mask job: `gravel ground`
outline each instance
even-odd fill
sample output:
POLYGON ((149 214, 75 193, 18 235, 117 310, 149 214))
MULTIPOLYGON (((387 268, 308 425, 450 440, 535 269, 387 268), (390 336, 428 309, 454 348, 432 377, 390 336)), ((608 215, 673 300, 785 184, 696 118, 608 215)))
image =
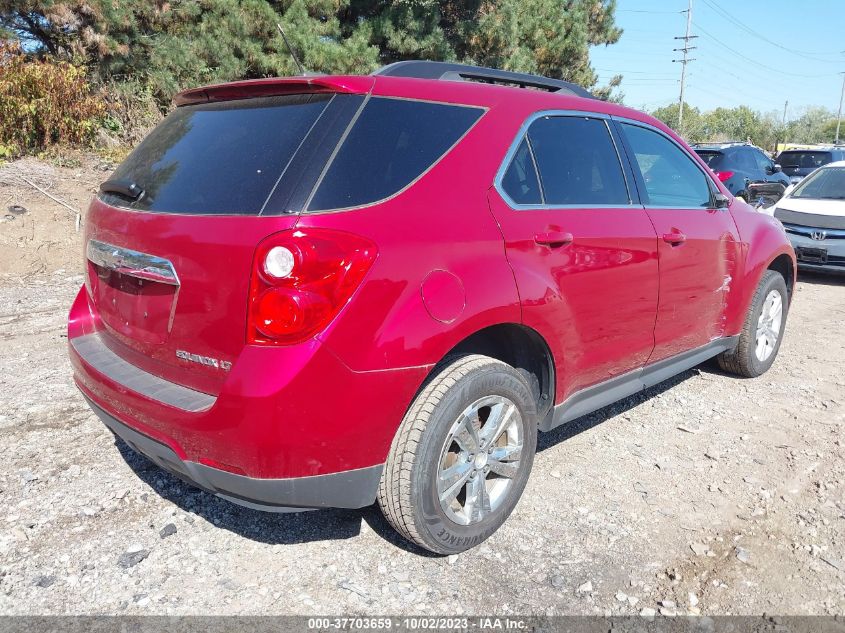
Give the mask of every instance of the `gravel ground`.
POLYGON ((431 613, 568 614, 704 613, 709 614, 842 614, 845 604, 845 466, 842 432, 845 416, 845 283, 826 277, 805 277, 799 283, 780 356, 770 373, 757 380, 734 379, 706 366, 544 436, 525 496, 506 525, 485 544, 461 556, 438 558, 412 548, 396 537, 376 509, 273 515, 240 508, 183 484, 118 443, 90 412, 71 382, 64 330, 66 311, 82 279, 60 270, 54 274, 0 280, 0 433, 3 458, 0 470, 0 613, 13 614, 208 614, 431 613))

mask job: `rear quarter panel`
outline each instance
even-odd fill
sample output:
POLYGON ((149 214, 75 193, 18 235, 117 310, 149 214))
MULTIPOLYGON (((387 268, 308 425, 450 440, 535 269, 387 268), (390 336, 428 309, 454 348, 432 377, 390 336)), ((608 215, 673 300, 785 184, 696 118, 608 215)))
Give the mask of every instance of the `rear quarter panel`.
MULTIPOLYGON (((348 210, 302 215, 297 227, 317 226, 346 231, 367 237, 377 245, 378 256, 366 279, 348 305, 319 338, 354 371, 369 371, 435 365, 461 340, 495 323, 521 323, 521 308, 514 278, 505 256, 503 238, 487 203, 487 193, 499 164, 519 126, 520 118, 492 109, 485 113, 458 145, 407 190, 383 202, 348 210)), ((436 83, 431 100, 459 99, 472 105, 472 92, 447 90, 436 83)), ((404 83, 392 86, 394 93, 413 92, 404 83)))

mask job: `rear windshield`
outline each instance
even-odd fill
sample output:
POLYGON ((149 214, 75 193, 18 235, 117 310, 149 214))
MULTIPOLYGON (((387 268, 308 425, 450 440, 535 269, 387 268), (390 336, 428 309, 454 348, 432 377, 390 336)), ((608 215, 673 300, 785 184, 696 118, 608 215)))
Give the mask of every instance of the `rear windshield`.
POLYGON ((791 195, 792 198, 799 198, 822 199, 845 200, 845 167, 830 167, 817 171, 799 184, 791 195))
POLYGON ((313 94, 261 98, 176 108, 123 162, 109 179, 137 185, 144 193, 135 200, 107 191, 99 195, 107 204, 139 210, 169 213, 227 215, 265 215, 339 209, 360 206, 386 199, 410 185, 435 163, 471 128, 485 110, 479 108, 383 97, 364 100, 362 96, 313 94))
POLYGON ((254 215, 259 213, 283 170, 330 100, 331 96, 311 94, 262 98, 180 107, 165 118, 115 171, 109 179, 134 182, 144 192, 135 202, 111 193, 100 194, 104 202, 137 210, 189 214, 219 214, 254 215))
POLYGON ((830 152, 796 151, 789 151, 781 153, 776 160, 783 168, 798 168, 815 169, 832 161, 832 156, 830 152))
POLYGON ((696 152, 699 156, 709 167, 713 168, 717 167, 723 157, 723 153, 716 151, 710 151, 696 150, 696 152))

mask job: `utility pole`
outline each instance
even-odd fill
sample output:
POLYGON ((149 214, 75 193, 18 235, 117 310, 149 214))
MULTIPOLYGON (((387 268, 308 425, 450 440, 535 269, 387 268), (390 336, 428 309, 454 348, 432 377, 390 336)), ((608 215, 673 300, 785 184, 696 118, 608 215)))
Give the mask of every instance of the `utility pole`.
POLYGON ((837 124, 835 140, 835 144, 839 144, 840 134, 841 119, 842 115, 843 101, 845 98, 845 72, 839 74, 843 74, 843 81, 842 90, 840 98, 839 108, 837 118, 837 124))
MULTIPOLYGON (((786 100, 784 106, 783 116, 782 120, 782 124, 783 142, 785 147, 787 137, 786 127, 786 123, 788 104, 788 100, 786 100)), ((778 142, 776 138, 774 151, 777 155, 778 151, 778 142)))
POLYGON ((673 39, 685 41, 683 47, 672 50, 683 53, 682 59, 673 59, 673 62, 677 62, 682 64, 680 84, 679 108, 678 123, 678 132, 681 133, 683 121, 685 84, 686 74, 686 67, 688 63, 696 60, 693 58, 688 58, 688 52, 696 48, 689 45, 691 40, 698 37, 691 34, 693 0, 688 0, 688 9, 684 12, 687 14, 686 31, 685 36, 677 36, 673 39))

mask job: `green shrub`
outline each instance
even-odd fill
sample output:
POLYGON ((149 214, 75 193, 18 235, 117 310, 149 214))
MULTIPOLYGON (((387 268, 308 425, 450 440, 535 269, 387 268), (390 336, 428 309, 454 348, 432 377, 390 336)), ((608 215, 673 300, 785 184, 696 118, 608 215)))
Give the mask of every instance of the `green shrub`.
POLYGON ((35 58, 22 53, 17 44, 0 42, 0 144, 8 155, 42 151, 54 145, 84 145, 90 143, 98 128, 105 109, 100 98, 92 94, 85 69, 68 62, 35 58))
POLYGON ((118 140, 122 144, 134 146, 163 118, 163 114, 156 102, 150 88, 137 81, 130 80, 120 82, 112 81, 103 85, 100 92, 104 103, 105 115, 101 123, 103 129, 112 137, 118 140))

